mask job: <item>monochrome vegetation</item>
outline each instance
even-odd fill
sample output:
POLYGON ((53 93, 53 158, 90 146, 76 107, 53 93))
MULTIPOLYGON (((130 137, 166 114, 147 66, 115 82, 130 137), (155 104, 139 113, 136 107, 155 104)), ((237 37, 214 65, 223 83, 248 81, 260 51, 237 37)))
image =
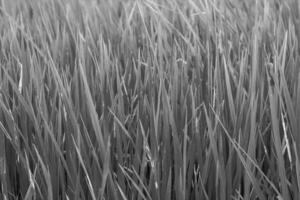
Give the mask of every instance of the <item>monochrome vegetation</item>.
POLYGON ((68 200, 85 199, 100 200, 104 199, 143 200, 155 199, 162 200, 205 199, 229 200, 268 199, 291 200, 300 198, 300 6, 297 0, 89 0, 1 0, 0 8, 0 199, 27 199, 68 200))

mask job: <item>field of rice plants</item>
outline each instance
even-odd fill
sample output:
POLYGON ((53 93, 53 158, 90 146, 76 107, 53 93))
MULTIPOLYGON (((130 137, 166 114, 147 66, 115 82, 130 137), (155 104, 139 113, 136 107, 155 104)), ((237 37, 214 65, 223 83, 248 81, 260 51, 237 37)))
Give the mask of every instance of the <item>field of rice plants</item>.
POLYGON ((300 198, 300 4, 297 0, 105 0, 0 0, 0 199, 95 200, 111 199, 130 200, 182 200, 186 199, 213 200, 296 200, 300 198))

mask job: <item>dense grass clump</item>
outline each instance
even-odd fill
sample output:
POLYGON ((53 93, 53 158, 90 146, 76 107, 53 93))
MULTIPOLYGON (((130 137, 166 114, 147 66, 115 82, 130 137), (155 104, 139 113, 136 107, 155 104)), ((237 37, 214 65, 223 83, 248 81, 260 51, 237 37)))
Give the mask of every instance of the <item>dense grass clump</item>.
POLYGON ((285 200, 300 199, 300 53, 300 6, 297 0, 190 0, 186 1, 174 0, 63 0, 2 0, 0 6, 0 199, 71 199, 133 199, 137 200, 148 199, 174 200, 191 199, 216 199, 220 200, 239 199, 274 199, 285 200))

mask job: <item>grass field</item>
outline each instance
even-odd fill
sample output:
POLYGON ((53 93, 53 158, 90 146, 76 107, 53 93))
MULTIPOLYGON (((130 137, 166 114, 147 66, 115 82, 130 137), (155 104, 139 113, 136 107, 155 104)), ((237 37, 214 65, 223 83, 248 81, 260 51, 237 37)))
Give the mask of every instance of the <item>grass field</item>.
POLYGON ((0 199, 23 199, 74 200, 78 199, 169 200, 197 199, 236 200, 261 199, 296 200, 300 198, 300 6, 297 0, 126 0, 97 0, 2 0, 0 6, 0 199))

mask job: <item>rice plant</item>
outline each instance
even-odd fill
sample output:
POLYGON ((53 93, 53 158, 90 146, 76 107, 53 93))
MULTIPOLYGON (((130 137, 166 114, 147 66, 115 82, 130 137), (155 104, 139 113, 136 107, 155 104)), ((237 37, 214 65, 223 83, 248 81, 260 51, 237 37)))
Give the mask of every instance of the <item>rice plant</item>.
POLYGON ((300 6, 298 0, 125 0, 1 0, 0 8, 0 199, 41 199, 56 200, 97 199, 150 200, 212 199, 225 200, 271 199, 286 200, 300 199, 300 46, 300 6))

